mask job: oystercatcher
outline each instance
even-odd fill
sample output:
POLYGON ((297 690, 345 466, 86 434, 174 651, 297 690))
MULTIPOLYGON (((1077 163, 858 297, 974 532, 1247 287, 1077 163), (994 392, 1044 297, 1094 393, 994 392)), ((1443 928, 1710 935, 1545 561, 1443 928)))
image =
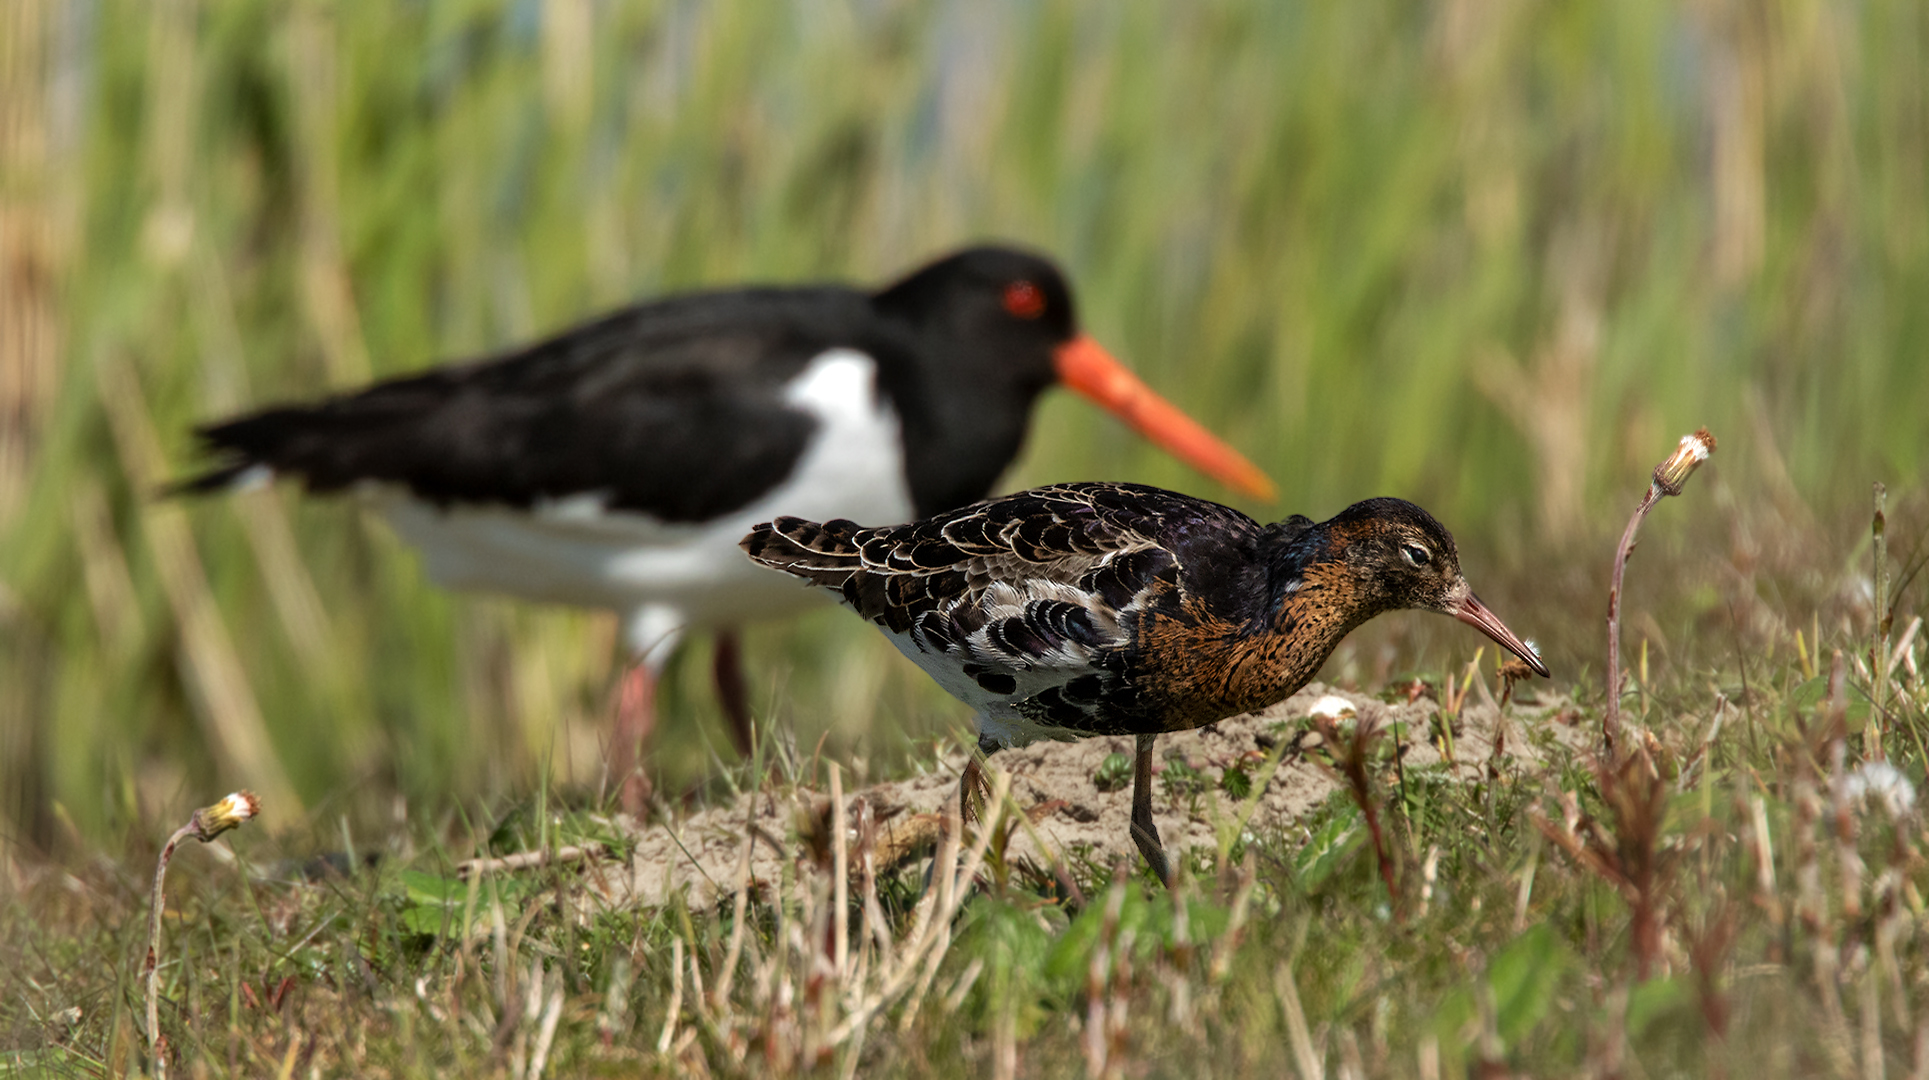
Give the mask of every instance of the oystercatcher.
POLYGON ((874 293, 836 286, 743 288, 664 298, 627 308, 506 355, 429 370, 316 402, 273 408, 203 426, 198 435, 223 461, 177 490, 212 491, 282 475, 298 476, 312 492, 362 492, 424 556, 431 577, 443 584, 618 611, 635 664, 624 681, 609 766, 630 805, 641 799, 634 755, 653 725, 655 680, 679 639, 692 628, 719 628, 716 678, 738 748, 748 751, 750 732, 732 628, 743 619, 787 613, 809 594, 742 557, 735 545, 747 528, 782 513, 893 524, 981 499, 1020 449, 1035 398, 1057 381, 1093 399, 1190 464, 1246 493, 1269 498, 1273 488, 1263 473, 1150 391, 1079 329, 1070 286, 1047 258, 1003 247, 977 247, 943 258, 874 293))
MULTIPOLYGON (((1045 486, 896 527, 862 528, 849 521, 814 522, 789 516, 758 526, 741 541, 750 558, 827 590, 875 624, 947 691, 977 710, 980 755, 1042 739, 1132 734, 1138 738, 1131 835, 1158 877, 1169 881, 1168 865, 1151 814, 1151 753, 1158 733, 1191 729, 1278 702, 1308 683, 1345 634, 1382 612, 1412 607, 1446 613, 1476 627, 1546 677, 1541 658, 1473 595, 1461 573, 1454 539, 1429 513, 1393 497, 1365 500, 1320 524, 1298 515, 1267 526, 1225 506, 1151 487, 1111 482, 1045 486)), ((980 758, 974 755, 960 794, 969 794, 980 758)))

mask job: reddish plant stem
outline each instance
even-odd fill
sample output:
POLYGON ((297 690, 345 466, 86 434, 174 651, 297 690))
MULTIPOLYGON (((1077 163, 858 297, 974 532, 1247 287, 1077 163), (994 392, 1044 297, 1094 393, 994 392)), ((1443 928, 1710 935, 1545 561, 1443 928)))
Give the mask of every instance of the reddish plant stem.
POLYGON ((1396 924, 1403 921, 1401 896, 1396 881, 1391 858, 1383 837, 1374 802, 1369 789, 1365 788, 1365 779, 1363 771, 1353 790, 1366 818, 1370 836, 1374 845, 1381 876, 1388 892, 1390 907, 1396 924))
POLYGON ((1343 739, 1335 722, 1328 718, 1319 717, 1316 727, 1334 754, 1336 771, 1346 780, 1348 789, 1365 817, 1380 873, 1388 893, 1390 907, 1396 924, 1404 921, 1401 896, 1392 857, 1385 841, 1367 768, 1368 755, 1378 732, 1378 727, 1364 718, 1357 719, 1354 732, 1343 739))
POLYGON ((1893 618, 1886 536, 1886 486, 1877 481, 1873 486, 1874 511, 1872 521, 1874 572, 1873 576, 1875 632, 1870 651, 1870 670, 1874 682, 1873 709, 1864 733, 1864 755, 1871 760, 1883 760, 1882 734, 1887 722, 1889 698, 1889 649, 1893 618))
POLYGON ((164 880, 169 863, 181 841, 200 832, 198 812, 189 822, 175 831, 164 846, 158 860, 151 897, 148 945, 143 968, 143 978, 145 985, 145 1015, 150 1053, 156 1056, 155 1075, 161 1075, 164 1064, 157 1059, 162 1052, 158 1022, 158 952, 161 936, 164 905, 164 880))
POLYGON ((1628 523, 1619 545, 1613 567, 1607 617, 1608 640, 1607 700, 1603 728, 1604 749, 1611 754, 1615 747, 1619 733, 1622 674, 1620 659, 1620 608, 1625 567, 1635 543, 1636 535, 1643 520, 1665 494, 1657 483, 1652 483, 1628 523))
POLYGON ((258 815, 261 809, 259 799, 250 791, 242 790, 231 794, 213 805, 196 810, 185 823, 170 836, 158 858, 150 904, 149 939, 142 972, 145 985, 145 1015, 153 1076, 166 1076, 167 1041, 158 1028, 158 958, 165 901, 164 882, 168 866, 181 841, 191 836, 205 843, 258 815))

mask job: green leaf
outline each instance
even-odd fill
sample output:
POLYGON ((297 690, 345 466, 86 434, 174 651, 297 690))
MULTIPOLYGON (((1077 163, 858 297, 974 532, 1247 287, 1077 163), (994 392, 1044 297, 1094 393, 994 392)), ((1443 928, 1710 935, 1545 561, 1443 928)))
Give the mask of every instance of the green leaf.
POLYGON ((1523 1039, 1548 1013, 1556 983, 1572 964, 1571 954, 1549 925, 1542 923, 1532 927, 1516 938, 1492 959, 1488 967, 1488 978, 1494 997, 1499 1034, 1506 1045, 1511 1046, 1523 1039))
POLYGON ((1122 789, 1131 782, 1133 775, 1133 759, 1129 754, 1115 752, 1108 755, 1100 764, 1093 776, 1095 786, 1102 792, 1109 792, 1122 789))
POLYGON ((419 871, 405 870, 401 875, 407 900, 420 904, 460 904, 467 900, 468 883, 458 878, 446 877, 419 871))
POLYGON ((1219 787, 1235 800, 1243 800, 1251 796, 1252 790, 1252 777, 1242 766, 1234 765, 1223 770, 1219 787))
POLYGON ((1308 890, 1315 889, 1338 868, 1343 866, 1354 850, 1364 842, 1361 811, 1349 801, 1338 804, 1331 816, 1317 829, 1295 858, 1295 871, 1301 887, 1308 890))
POLYGON ((1635 986, 1629 994, 1625 1023, 1628 1039, 1639 1038, 1652 1023, 1687 1004, 1693 996, 1692 988, 1684 981, 1670 978, 1652 980, 1635 986))
POLYGON ((1179 797, 1189 797, 1199 795, 1208 789, 1210 785, 1204 774, 1184 761, 1177 758, 1168 759, 1161 777, 1165 790, 1172 795, 1179 797))

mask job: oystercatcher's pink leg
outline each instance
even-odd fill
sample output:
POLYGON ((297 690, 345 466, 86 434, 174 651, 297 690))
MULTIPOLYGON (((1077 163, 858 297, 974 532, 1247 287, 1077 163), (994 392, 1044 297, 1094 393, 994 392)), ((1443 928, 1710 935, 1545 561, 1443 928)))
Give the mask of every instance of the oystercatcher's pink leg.
POLYGON ((726 628, 717 633, 713 658, 713 675, 719 702, 729 726, 732 741, 741 756, 748 759, 754 750, 754 738, 745 682, 742 670, 740 638, 735 628, 726 628))
POLYGON ((630 664, 620 681, 609 758, 610 780, 617 790, 620 809, 633 815, 639 814, 647 804, 652 790, 649 778, 640 766, 640 752, 655 727, 656 676, 646 661, 635 661, 630 664))
POLYGON ((651 797, 652 785, 640 762, 656 723, 656 698, 661 677, 682 636, 685 617, 681 611, 670 606, 646 605, 626 615, 624 634, 629 659, 619 689, 609 754, 609 782, 617 793, 620 810, 639 815, 651 797))

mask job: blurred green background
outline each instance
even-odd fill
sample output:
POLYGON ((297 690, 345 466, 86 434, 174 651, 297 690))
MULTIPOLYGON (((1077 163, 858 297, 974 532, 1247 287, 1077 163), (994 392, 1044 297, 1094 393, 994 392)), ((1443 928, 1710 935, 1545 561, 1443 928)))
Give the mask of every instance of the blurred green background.
MULTIPOLYGON (((1631 634, 1716 674, 1742 650, 1832 618, 1852 622, 1871 479, 1912 505, 1929 414, 1929 10, 1916 0, 1236 3, 713 3, 582 0, 6 0, 0 27, 0 852, 103 839, 247 783, 268 798, 271 821, 371 823, 419 807, 488 806, 539 781, 593 786, 615 651, 612 618, 438 592, 387 529, 343 500, 308 500, 292 489, 194 502, 156 501, 156 486, 193 468, 194 422, 512 345, 640 296, 746 280, 885 279, 957 244, 994 237, 1048 249, 1071 271, 1087 327, 1160 389, 1272 472, 1284 494, 1258 516, 1327 515, 1368 494, 1414 497, 1455 529, 1472 582, 1515 628, 1544 642, 1563 684, 1597 673, 1608 554, 1648 471, 1682 433, 1707 423, 1723 441, 1711 475, 1657 513, 1631 575, 1631 634)), ((781 730, 874 774, 960 729, 966 714, 859 622, 829 610, 749 638, 754 703, 781 730)), ((1080 401, 1055 395, 1007 484, 1125 477, 1228 498, 1080 401)), ((1480 639, 1444 621, 1408 614, 1356 634, 1326 671, 1345 680, 1467 661, 1480 639)), ((721 739, 701 642, 673 669, 659 767, 672 792, 701 780, 721 739)))

